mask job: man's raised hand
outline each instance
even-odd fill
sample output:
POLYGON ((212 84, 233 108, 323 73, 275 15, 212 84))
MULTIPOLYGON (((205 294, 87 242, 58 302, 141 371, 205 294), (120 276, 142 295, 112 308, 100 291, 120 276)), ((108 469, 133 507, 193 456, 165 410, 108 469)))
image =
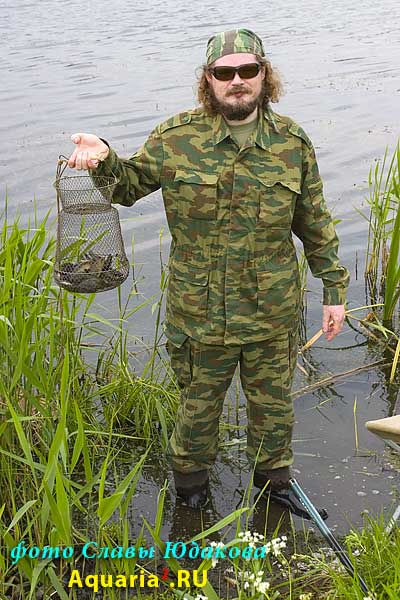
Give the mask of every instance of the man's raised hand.
POLYGON ((98 137, 96 135, 84 133, 76 133, 71 136, 71 140, 76 144, 76 148, 68 160, 68 166, 80 170, 94 169, 98 166, 99 162, 107 158, 109 151, 109 147, 98 137))

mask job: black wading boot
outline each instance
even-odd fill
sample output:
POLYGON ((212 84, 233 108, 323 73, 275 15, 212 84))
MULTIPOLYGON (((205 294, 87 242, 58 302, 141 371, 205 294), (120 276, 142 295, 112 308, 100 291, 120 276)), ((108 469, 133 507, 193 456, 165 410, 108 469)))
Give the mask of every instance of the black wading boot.
MULTIPOLYGON (((289 480, 291 476, 289 467, 283 467, 281 468, 269 470, 262 473, 256 471, 254 475, 254 485, 261 489, 268 483, 267 487, 260 493, 265 500, 270 500, 285 507, 294 514, 308 520, 311 520, 311 516, 300 501, 298 499, 289 485, 289 480)), ((323 508, 317 510, 323 520, 328 519, 328 512, 323 508)))
POLYGON ((205 508, 209 501, 209 479, 207 470, 190 473, 181 473, 177 471, 173 472, 174 476, 176 492, 183 505, 198 510, 205 508))

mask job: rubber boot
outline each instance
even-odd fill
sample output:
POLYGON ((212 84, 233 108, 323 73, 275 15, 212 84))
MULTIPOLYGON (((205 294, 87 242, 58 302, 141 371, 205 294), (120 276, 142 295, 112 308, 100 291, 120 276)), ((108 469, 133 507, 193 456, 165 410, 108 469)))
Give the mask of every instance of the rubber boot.
POLYGON ((180 499, 183 505, 187 506, 196 510, 201 510, 208 504, 209 498, 209 479, 207 470, 203 470, 192 473, 182 473, 177 471, 173 471, 176 491, 177 495, 180 499))
MULTIPOLYGON (((289 467, 281 467, 283 468, 273 469, 260 473, 256 471, 254 475, 254 485, 262 490, 267 483, 267 487, 260 493, 265 500, 270 500, 283 506, 296 515, 311 521, 311 516, 301 503, 297 498, 292 490, 289 486, 289 480, 291 476, 289 467)), ((322 519, 328 519, 328 512, 323 508, 318 509, 318 511, 322 519)))

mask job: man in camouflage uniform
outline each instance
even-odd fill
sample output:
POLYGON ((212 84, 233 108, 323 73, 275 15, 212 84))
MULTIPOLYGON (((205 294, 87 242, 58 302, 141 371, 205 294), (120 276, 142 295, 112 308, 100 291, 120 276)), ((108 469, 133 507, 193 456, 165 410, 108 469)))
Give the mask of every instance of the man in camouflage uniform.
POLYGON ((254 484, 262 489, 268 482, 271 497, 305 516, 288 489, 289 467, 293 461, 291 440, 294 417, 290 392, 297 354, 297 329, 300 293, 299 273, 292 232, 302 241, 312 273, 323 280, 323 328, 329 341, 342 329, 348 271, 337 263, 338 240, 323 197, 322 186, 312 144, 302 128, 290 119, 272 112, 270 102, 279 100, 280 81, 267 60, 261 39, 250 30, 240 29, 215 35, 207 43, 207 59, 199 85, 200 107, 174 116, 154 129, 142 147, 129 159, 122 159, 102 140, 90 134, 75 134, 72 138, 77 146, 69 161, 70 167, 95 169, 100 174, 116 174, 120 179, 112 201, 129 207, 145 195, 161 188, 169 227, 172 236, 165 327, 171 363, 181 390, 181 402, 168 450, 178 494, 192 507, 201 508, 207 500, 209 470, 215 461, 218 445, 218 426, 225 396, 238 363, 242 387, 247 399, 247 454, 254 469, 254 484))

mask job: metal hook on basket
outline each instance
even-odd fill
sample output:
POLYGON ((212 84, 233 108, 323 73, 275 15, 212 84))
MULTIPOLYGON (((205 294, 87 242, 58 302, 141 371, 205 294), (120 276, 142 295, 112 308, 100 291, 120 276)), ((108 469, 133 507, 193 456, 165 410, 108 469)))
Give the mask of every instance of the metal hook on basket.
POLYGON ((60 179, 68 165, 68 161, 69 159, 63 155, 59 155, 59 158, 57 164, 56 176, 56 180, 60 179))
POLYGON ((58 182, 59 182, 64 172, 68 165, 68 160, 69 160, 66 156, 62 155, 59 155, 59 158, 57 164, 56 175, 56 179, 54 184, 56 188, 57 206, 57 210, 59 215, 61 209, 60 206, 60 191, 58 186, 58 182))

